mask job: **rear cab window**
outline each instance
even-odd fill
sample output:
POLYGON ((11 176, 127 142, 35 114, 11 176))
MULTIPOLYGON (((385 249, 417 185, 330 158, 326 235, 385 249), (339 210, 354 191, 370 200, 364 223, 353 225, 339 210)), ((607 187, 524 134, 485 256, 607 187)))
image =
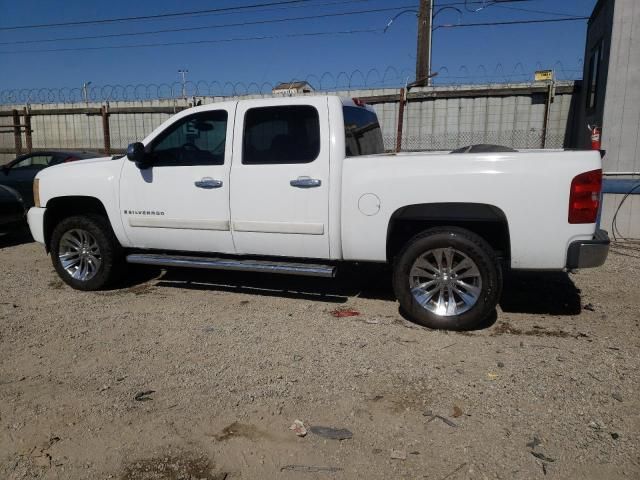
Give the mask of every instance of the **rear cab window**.
POLYGON ((344 105, 343 112, 345 128, 345 156, 349 157, 384 153, 384 147, 382 133, 376 114, 372 111, 364 107, 344 105))

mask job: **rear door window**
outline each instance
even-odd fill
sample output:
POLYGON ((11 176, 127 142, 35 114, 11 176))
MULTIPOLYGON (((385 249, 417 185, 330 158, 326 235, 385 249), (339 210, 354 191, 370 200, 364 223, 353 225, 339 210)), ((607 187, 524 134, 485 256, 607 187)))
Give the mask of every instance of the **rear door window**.
POLYGON ((320 151, 320 132, 318 111, 314 107, 307 105, 295 105, 291 106, 263 107, 249 109, 245 114, 242 161, 243 164, 293 164, 313 162, 318 156, 320 151))

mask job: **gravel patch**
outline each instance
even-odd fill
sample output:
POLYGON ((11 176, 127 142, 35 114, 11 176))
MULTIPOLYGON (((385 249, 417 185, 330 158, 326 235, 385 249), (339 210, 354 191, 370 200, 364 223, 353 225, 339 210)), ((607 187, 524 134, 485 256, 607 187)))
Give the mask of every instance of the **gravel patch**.
POLYGON ((496 315, 483 330, 457 333, 428 330, 404 320, 392 295, 389 276, 383 269, 348 269, 336 280, 181 270, 134 269, 122 288, 96 293, 74 292, 57 278, 41 245, 0 236, 0 478, 87 478, 152 479, 195 478, 426 478, 431 479, 640 478, 640 258, 613 252, 604 267, 572 274, 523 274, 506 276, 504 297, 496 315), (299 419, 310 433, 300 437, 289 427, 299 419))

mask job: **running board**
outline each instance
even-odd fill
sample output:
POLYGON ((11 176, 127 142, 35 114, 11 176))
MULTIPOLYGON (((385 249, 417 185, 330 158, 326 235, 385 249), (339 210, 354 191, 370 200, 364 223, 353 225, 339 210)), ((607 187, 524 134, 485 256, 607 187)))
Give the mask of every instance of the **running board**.
POLYGON ((127 263, 174 267, 185 267, 206 269, 286 274, 330 278, 335 276, 336 267, 329 265, 280 262, 245 259, 219 258, 186 256, 178 256, 155 254, 131 254, 126 257, 127 263))

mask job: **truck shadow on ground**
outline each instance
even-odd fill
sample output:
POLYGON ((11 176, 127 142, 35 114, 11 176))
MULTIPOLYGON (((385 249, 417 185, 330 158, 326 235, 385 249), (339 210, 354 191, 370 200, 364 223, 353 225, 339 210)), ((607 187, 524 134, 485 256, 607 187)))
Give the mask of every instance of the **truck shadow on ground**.
POLYGON ((390 274, 385 267, 349 267, 341 268, 339 274, 334 279, 260 273, 183 269, 169 269, 161 277, 156 285, 162 287, 235 292, 266 296, 274 296, 286 298, 311 300, 335 303, 346 303, 350 297, 359 297, 390 301, 395 301, 390 281, 390 274))
POLYGON ((23 244, 30 243, 34 242, 33 238, 30 233, 29 229, 25 224, 24 226, 20 225, 21 226, 16 227, 9 231, 5 232, 4 231, 0 232, 0 249, 16 246, 23 244))
MULTIPOLYGON (((170 269, 162 274, 156 269, 158 280, 156 286, 171 288, 223 291, 337 303, 345 303, 351 298, 356 297, 395 302, 395 298, 391 285, 391 272, 387 266, 342 266, 336 278, 330 279, 267 274, 181 269, 170 269)), ((552 315, 578 315, 581 311, 581 303, 580 292, 567 273, 559 272, 510 272, 505 274, 503 292, 499 305, 503 311, 513 313, 545 314, 552 315)))
POLYGON ((508 272, 504 277, 502 296, 499 305, 504 312, 517 313, 559 315, 579 315, 582 309, 580 291, 567 273, 561 272, 508 272))

